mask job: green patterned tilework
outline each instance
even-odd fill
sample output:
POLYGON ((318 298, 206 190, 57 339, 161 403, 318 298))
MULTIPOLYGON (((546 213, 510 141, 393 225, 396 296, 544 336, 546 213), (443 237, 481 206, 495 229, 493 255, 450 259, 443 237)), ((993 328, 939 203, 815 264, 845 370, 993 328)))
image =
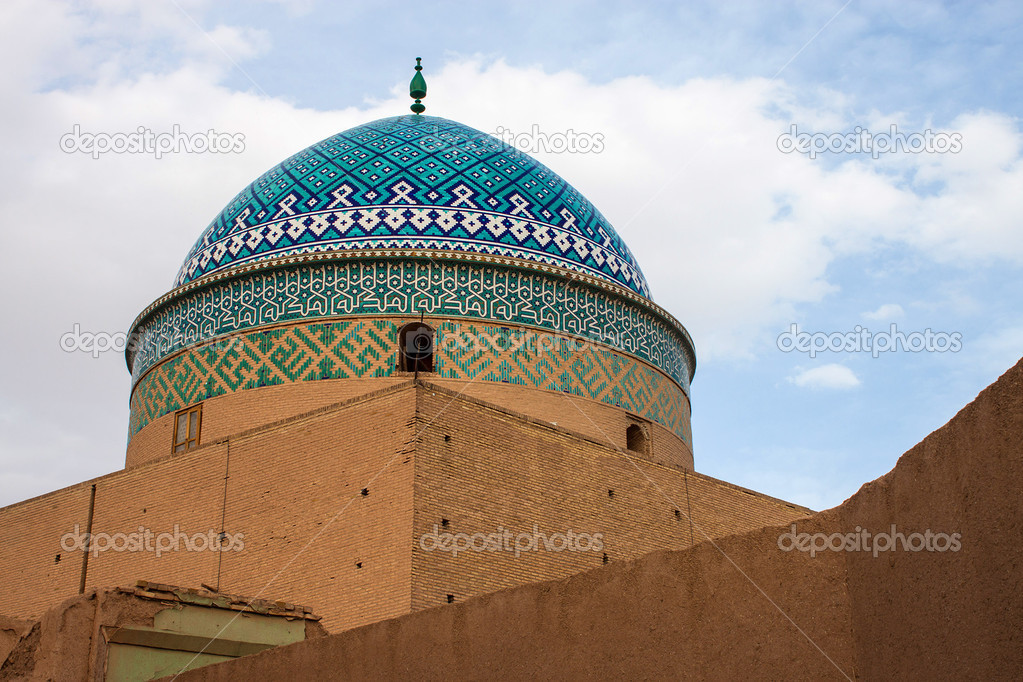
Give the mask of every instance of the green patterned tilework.
POLYGON ((256 272, 212 284, 168 301, 138 324, 138 348, 128 354, 134 382, 161 359, 186 347, 254 328, 302 320, 355 316, 417 316, 421 312, 433 317, 502 321, 509 325, 539 327, 552 332, 586 337, 652 363, 687 391, 694 367, 689 337, 653 311, 598 288, 539 272, 510 266, 417 259, 358 259, 337 260, 256 272))
POLYGON ((176 287, 208 274, 268 258, 329 251, 389 249, 431 249, 508 256, 570 269, 623 285, 644 296, 649 296, 648 286, 631 252, 600 212, 561 177, 531 157, 489 135, 459 123, 437 117, 408 115, 382 119, 336 134, 288 158, 251 183, 211 222, 188 254, 176 280, 176 287))
MULTIPOLYGON (((190 348, 153 367, 137 384, 132 394, 129 438, 157 418, 205 399, 247 389, 303 381, 391 376, 396 370, 399 320, 360 318, 276 327, 265 331, 251 331, 190 348)), ((578 341, 541 331, 517 329, 450 319, 439 324, 435 341, 435 373, 445 378, 499 382, 559 391, 617 406, 661 424, 691 445, 687 398, 675 382, 645 363, 602 346, 584 346, 578 341)))

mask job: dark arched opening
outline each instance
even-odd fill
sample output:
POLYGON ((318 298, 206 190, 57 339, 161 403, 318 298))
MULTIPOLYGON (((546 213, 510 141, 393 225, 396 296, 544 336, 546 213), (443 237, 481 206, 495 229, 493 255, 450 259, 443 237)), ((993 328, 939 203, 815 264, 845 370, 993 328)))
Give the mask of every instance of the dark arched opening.
POLYGON ((638 424, 632 424, 627 427, 626 437, 628 450, 644 454, 648 453, 648 436, 645 428, 638 424))
POLYGON ((399 354, 398 367, 399 371, 412 372, 433 372, 434 356, 434 329, 423 322, 414 322, 404 325, 399 331, 398 339, 399 345, 399 354))

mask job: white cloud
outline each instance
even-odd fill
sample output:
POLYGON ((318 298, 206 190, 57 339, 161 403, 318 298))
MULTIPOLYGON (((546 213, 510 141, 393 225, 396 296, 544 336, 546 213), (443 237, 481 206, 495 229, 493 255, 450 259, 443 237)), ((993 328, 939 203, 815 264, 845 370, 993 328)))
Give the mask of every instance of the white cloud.
POLYGON ((904 316, 904 310, 899 304, 883 304, 876 310, 862 313, 862 317, 869 320, 882 321, 886 321, 904 316))
POLYGON ((862 384, 853 371, 846 366, 835 363, 831 363, 820 366, 803 370, 787 379, 790 383, 800 387, 815 389, 829 389, 844 390, 857 387, 862 384))
MULTIPOLYGON (((185 253, 208 222, 245 184, 282 159, 319 139, 364 121, 408 112, 407 73, 397 74, 390 98, 336 111, 301 109, 280 98, 232 90, 222 83, 234 67, 180 10, 159 3, 113 2, 85 12, 43 0, 0 5, 0 15, 19 28, 0 48, 9 67, 0 76, 6 99, 0 115, 0 140, 8 160, 0 169, 0 206, 6 227, 0 261, 0 287, 30 294, 6 297, 3 312, 9 324, 32 332, 4 336, 0 350, 11 362, 0 397, 26 410, 0 450, 0 469, 12 473, 33 470, 33 456, 50 458, 73 442, 76 458, 93 458, 99 468, 115 470, 123 459, 128 376, 120 359, 63 355, 56 342, 76 321, 89 331, 123 331, 141 309, 168 289, 185 253), (99 159, 60 153, 57 141, 76 124, 92 132, 128 132, 136 129, 237 132, 245 134, 246 151, 239 155, 180 155, 163 159, 111 154, 99 159), (60 414, 61 432, 52 431, 50 416, 60 414), (55 399, 48 387, 64 388, 55 399)), ((1015 120, 993 112, 964 113, 953 125, 965 139, 962 153, 824 164, 776 149, 776 139, 795 119, 837 126, 847 121, 848 99, 795 91, 781 81, 714 77, 668 86, 640 76, 593 83, 570 71, 551 72, 476 59, 455 59, 429 68, 428 112, 483 129, 602 132, 607 146, 602 154, 536 154, 592 200, 628 242, 651 282, 654 297, 693 332, 701 362, 749 357, 760 334, 793 321, 797 309, 837 293, 827 267, 843 255, 868 252, 892 241, 939 261, 1023 261, 1017 216, 1023 214, 1023 137, 1015 120), (917 194, 915 182, 939 189, 917 194)), ((266 36, 247 27, 218 25, 208 33, 237 62, 250 57, 266 36)), ((828 364, 792 378, 797 385, 847 389, 860 383, 848 368, 828 364)), ((201 3, 182 4, 201 23, 201 3)))
POLYGON ((756 79, 695 79, 671 88, 637 76, 594 85, 571 73, 554 73, 478 62, 451 63, 432 77, 433 111, 485 129, 527 130, 535 122, 544 130, 602 132, 607 149, 599 155, 537 155, 586 194, 626 239, 650 280, 654 298, 678 317, 692 332, 702 361, 749 355, 759 334, 792 319, 797 308, 819 302, 838 291, 827 275, 829 265, 842 256, 874 252, 895 242, 928 259, 1023 262, 1017 217, 1023 210, 1023 176, 1019 162, 1020 130, 1008 117, 992 114, 964 115, 955 125, 973 151, 941 155, 903 155, 895 159, 852 158, 826 163, 778 151, 776 141, 789 122, 767 114, 800 98, 783 83, 756 79), (918 194, 913 182, 927 185, 918 194))

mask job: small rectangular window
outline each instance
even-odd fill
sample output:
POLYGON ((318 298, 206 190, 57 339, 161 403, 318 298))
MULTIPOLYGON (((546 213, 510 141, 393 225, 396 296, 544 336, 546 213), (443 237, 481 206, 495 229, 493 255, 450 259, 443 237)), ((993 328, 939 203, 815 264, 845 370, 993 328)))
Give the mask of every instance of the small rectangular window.
POLYGON ((174 434, 172 452, 177 453, 184 452, 198 447, 201 424, 201 413, 202 403, 177 412, 175 419, 174 434))

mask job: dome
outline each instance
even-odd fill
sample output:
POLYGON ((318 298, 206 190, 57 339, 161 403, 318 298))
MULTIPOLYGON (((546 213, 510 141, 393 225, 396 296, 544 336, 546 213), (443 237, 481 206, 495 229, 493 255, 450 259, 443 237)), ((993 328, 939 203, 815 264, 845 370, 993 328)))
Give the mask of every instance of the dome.
POLYGON ((381 119, 337 134, 311 146, 280 163, 243 189, 201 234, 180 269, 174 286, 182 286, 202 277, 261 260, 323 252, 391 249, 457 252, 508 257, 563 268, 621 285, 648 299, 648 285, 631 252, 601 213, 565 180, 539 162, 491 136, 457 122, 433 116, 406 115, 381 119))
POLYGON ((650 299, 647 284, 631 252, 597 209, 557 174, 520 151, 470 127, 443 118, 405 115, 377 120, 330 137, 290 157, 246 186, 202 232, 179 270, 173 289, 151 303, 133 322, 125 356, 131 379, 128 461, 139 463, 162 455, 174 421, 203 408, 204 440, 244 423, 251 428, 421 379, 540 420, 578 422, 580 409, 562 396, 585 398, 605 415, 596 421, 605 432, 640 430, 660 445, 635 450, 680 465, 692 462, 688 389, 697 363, 692 341, 682 324, 650 299), (409 338, 427 343, 410 351, 409 338))

